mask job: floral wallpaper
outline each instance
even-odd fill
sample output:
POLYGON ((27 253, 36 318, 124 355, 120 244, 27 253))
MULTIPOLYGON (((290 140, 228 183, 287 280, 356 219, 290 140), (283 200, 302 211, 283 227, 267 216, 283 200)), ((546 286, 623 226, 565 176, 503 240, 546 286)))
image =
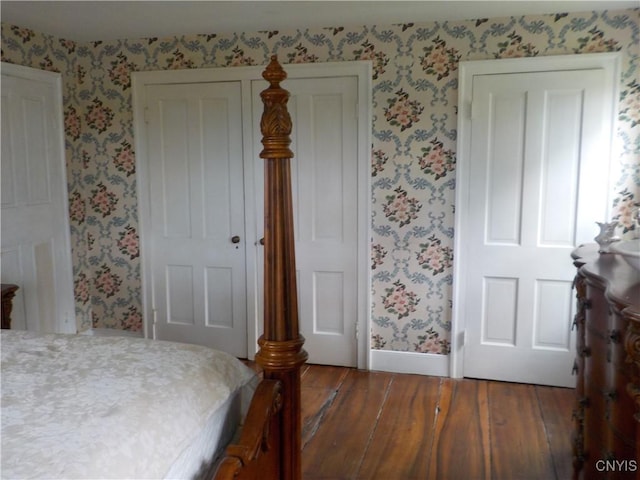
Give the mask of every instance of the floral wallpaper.
POLYGON ((283 63, 371 60, 373 64, 373 142, 371 154, 372 198, 372 307, 371 341, 374 349, 448 354, 450 347, 452 270, 454 233, 458 62, 468 60, 621 51, 622 59, 616 155, 620 173, 613 194, 613 218, 619 222, 619 234, 630 235, 638 228, 631 215, 640 204, 640 87, 639 78, 640 10, 625 10, 437 22, 232 33, 213 32, 203 35, 77 43, 13 25, 2 24, 2 61, 61 72, 63 76, 67 162, 78 329, 102 327, 142 331, 142 320, 135 160, 130 75, 132 71, 252 65, 264 65, 275 52, 283 63))

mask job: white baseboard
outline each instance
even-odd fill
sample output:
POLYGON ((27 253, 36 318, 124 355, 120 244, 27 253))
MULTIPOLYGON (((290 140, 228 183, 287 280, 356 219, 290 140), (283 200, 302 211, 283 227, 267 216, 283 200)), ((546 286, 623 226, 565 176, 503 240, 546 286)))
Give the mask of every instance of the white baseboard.
POLYGON ((142 332, 133 332, 124 330, 107 328, 93 328, 91 329, 85 330, 79 333, 83 335, 98 336, 120 336, 135 337, 142 338, 143 336, 142 332))
POLYGON ((397 373, 418 374, 424 375, 449 377, 449 365, 450 359, 448 355, 429 354, 410 352, 404 352, 381 350, 372 350, 370 358, 370 370, 374 370, 397 373))

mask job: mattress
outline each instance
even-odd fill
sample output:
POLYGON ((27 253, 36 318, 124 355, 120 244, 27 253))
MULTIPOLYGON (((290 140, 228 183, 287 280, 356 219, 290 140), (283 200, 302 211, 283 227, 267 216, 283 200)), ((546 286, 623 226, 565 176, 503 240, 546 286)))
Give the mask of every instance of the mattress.
POLYGON ((207 473, 212 462, 236 431, 258 381, 254 372, 230 355, 201 346, 133 338, 39 334, 31 332, 3 330, 1 334, 2 363, 1 436, 1 478, 95 479, 100 478, 198 478, 207 473))

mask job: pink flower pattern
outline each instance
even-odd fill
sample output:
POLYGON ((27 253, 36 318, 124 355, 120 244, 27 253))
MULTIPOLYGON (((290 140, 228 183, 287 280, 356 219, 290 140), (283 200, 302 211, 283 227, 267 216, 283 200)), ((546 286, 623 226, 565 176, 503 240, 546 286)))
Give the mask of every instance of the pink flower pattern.
POLYGON ((122 283, 122 280, 116 275, 111 272, 111 268, 104 263, 100 268, 94 283, 96 289, 107 297, 111 297, 117 294, 122 283))
POLYGON ((638 222, 640 221, 640 202, 634 200, 634 197, 628 189, 625 189, 619 193, 619 195, 614 202, 614 211, 612 219, 618 222, 618 226, 622 228, 622 233, 625 233, 633 231, 639 228, 638 222))
POLYGON ((371 168, 372 172, 372 177, 375 177, 384 170, 385 164, 387 163, 388 159, 387 155, 380 149, 372 150, 372 164, 371 168))
POLYGON ((121 253, 128 256, 131 259, 136 259, 139 255, 139 239, 136 230, 131 225, 127 225, 124 231, 120 233, 120 235, 117 243, 121 253))
POLYGON ((431 271, 433 275, 443 273, 445 269, 451 268, 453 261, 453 250, 451 247, 443 246, 441 240, 432 235, 432 236, 428 238, 428 243, 420 243, 420 250, 416 255, 419 265, 423 268, 431 271))
POLYGON ((629 122, 632 128, 640 124, 640 83, 635 78, 633 81, 627 84, 623 92, 621 92, 622 102, 621 108, 619 112, 619 119, 622 121, 629 122))
POLYGON ((409 95, 402 88, 396 92, 396 97, 389 99, 387 102, 389 106, 383 110, 386 118, 390 125, 399 127, 400 131, 404 131, 420 120, 420 114, 423 112, 424 108, 418 101, 413 101, 409 100, 409 95))
POLYGON ((440 338, 440 334, 432 327, 426 331, 424 335, 418 335, 418 343, 414 343, 414 352, 424 353, 441 354, 446 355, 450 353, 450 343, 448 340, 440 338))
POLYGON ((119 171, 125 173, 127 177, 135 174, 135 158, 131 144, 127 141, 123 141, 120 147, 116 148, 116 155, 114 158, 114 163, 119 171))
POLYGON ((413 292, 407 290, 405 285, 398 280, 393 283, 393 287, 385 289, 386 295, 382 297, 384 307, 389 312, 396 315, 398 319, 404 318, 416 311, 416 306, 419 302, 417 295, 413 292))
POLYGON ((86 205, 84 200, 81 195, 78 191, 74 191, 70 196, 69 201, 69 205, 70 219, 78 224, 82 224, 85 219, 85 215, 86 205))
POLYGON ((173 53, 171 57, 166 60, 167 69, 172 70, 195 68, 194 62, 186 58, 184 53, 177 49, 173 53))
POLYGON ((85 117, 87 123, 90 128, 96 130, 100 133, 104 132, 111 126, 114 116, 114 112, 109 108, 105 106, 102 101, 95 97, 85 117))
POLYGON ((499 51, 494 54, 495 58, 515 58, 537 56, 539 52, 532 43, 524 44, 522 36, 517 34, 515 31, 508 35, 506 41, 498 43, 499 51))
POLYGON ((431 146, 421 149, 423 154, 419 159, 420 168, 426 173, 434 176, 436 180, 445 177, 448 172, 454 171, 455 167, 455 155, 451 149, 444 149, 444 144, 436 138, 430 142, 431 146))
POLYGON ((422 206, 416 198, 409 198, 407 191, 401 187, 397 187, 394 191, 394 194, 386 196, 387 203, 383 207, 386 218, 392 221, 398 222, 400 228, 401 227, 407 225, 418 217, 418 213, 422 207, 422 206))
POLYGON ((141 312, 134 306, 129 306, 127 311, 124 313, 123 317, 122 325, 124 330, 132 331, 137 332, 142 330, 143 321, 141 312))
POLYGON ((295 51, 286 55, 289 63, 312 63, 318 61, 318 57, 309 53, 307 48, 300 44, 295 47, 295 51))
POLYGON ((374 244, 371 249, 372 263, 372 270, 374 270, 383 263, 384 259, 388 253, 386 249, 382 245, 378 244, 374 244))
POLYGON ((74 295, 76 300, 80 303, 84 304, 88 303, 90 299, 89 284, 87 280, 87 275, 83 273, 79 273, 76 277, 74 281, 74 295))
POLYGON ((240 47, 235 47, 232 51, 232 55, 225 56, 226 66, 248 66, 255 65, 255 61, 251 57, 245 56, 245 51, 239 48, 240 47))
POLYGON ((99 183, 96 189, 92 190, 92 195, 89 200, 92 208, 95 212, 102 214, 103 218, 111 214, 114 210, 118 202, 118 200, 115 194, 108 191, 106 187, 103 183, 99 183))
POLYGON ((574 48, 574 53, 593 53, 612 52, 620 49, 618 42, 612 39, 605 39, 604 32, 595 27, 588 31, 589 35, 578 39, 578 48, 574 48))
POLYGON ((420 58, 422 67, 425 73, 436 76, 437 80, 448 77, 450 73, 457 70, 461 55, 455 48, 447 48, 446 42, 438 36, 433 41, 433 45, 424 48, 425 55, 420 58))
POLYGON ((127 62, 127 58, 123 53, 119 53, 114 61, 111 62, 111 67, 108 72, 109 76, 113 83, 120 86, 125 90, 131 87, 131 72, 135 70, 135 64, 131 62, 127 62))
POLYGON ((376 52, 374 44, 368 40, 361 44, 362 48, 354 51, 355 58, 358 60, 372 60, 373 68, 372 76, 373 80, 377 80, 386 71, 385 69, 390 59, 381 51, 376 52))
POLYGON ((80 136, 81 128, 81 117, 77 113, 76 109, 72 105, 66 109, 64 116, 65 134, 69 137, 74 140, 78 140, 80 136))

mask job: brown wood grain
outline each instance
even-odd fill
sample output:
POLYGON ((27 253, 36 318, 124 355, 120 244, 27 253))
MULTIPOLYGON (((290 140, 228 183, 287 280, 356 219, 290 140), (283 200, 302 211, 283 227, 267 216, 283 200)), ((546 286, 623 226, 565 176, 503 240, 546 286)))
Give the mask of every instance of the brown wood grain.
POLYGON ((557 478, 562 479, 569 479, 572 475, 571 464, 566 461, 572 454, 571 432, 573 427, 572 417, 566 414, 574 407, 573 389, 566 389, 541 386, 536 386, 535 390, 537 395, 548 441, 549 447, 557 478))
POLYGON ((303 478, 307 480, 332 479, 390 480, 525 479, 563 480, 571 478, 572 461, 571 442, 572 411, 575 393, 573 389, 546 387, 477 380, 366 372, 340 367, 305 365, 302 370, 303 478))
POLYGON ((429 478, 440 479, 471 478, 479 480, 491 478, 491 462, 490 431, 488 401, 488 383, 484 381, 443 379, 439 412, 436 424, 434 446, 430 461, 429 478))
POLYGON ((321 367, 313 365, 309 365, 305 370, 302 377, 304 387, 301 392, 302 414, 302 447, 304 448, 310 439, 314 436, 321 424, 328 410, 334 402, 338 390, 342 384, 349 370, 341 367, 321 367))
POLYGON ((393 374, 349 370, 335 400, 325 415, 323 423, 313 438, 309 440, 303 451, 302 460, 303 478, 308 479, 331 479, 354 478, 358 472, 371 437, 376 426, 378 415, 382 408, 393 374))
POLYGON ((389 388, 389 393, 380 415, 370 444, 359 472, 359 478, 381 479, 398 478, 426 478, 428 470, 428 458, 433 440, 433 427, 437 408, 440 379, 436 377, 430 377, 414 375, 399 375, 394 377, 389 388))
POLYGON ((491 435, 491 444, 492 474, 493 478, 526 480, 551 479, 555 478, 555 472, 549 449, 539 406, 533 385, 492 382, 489 385, 489 408, 491 435))

